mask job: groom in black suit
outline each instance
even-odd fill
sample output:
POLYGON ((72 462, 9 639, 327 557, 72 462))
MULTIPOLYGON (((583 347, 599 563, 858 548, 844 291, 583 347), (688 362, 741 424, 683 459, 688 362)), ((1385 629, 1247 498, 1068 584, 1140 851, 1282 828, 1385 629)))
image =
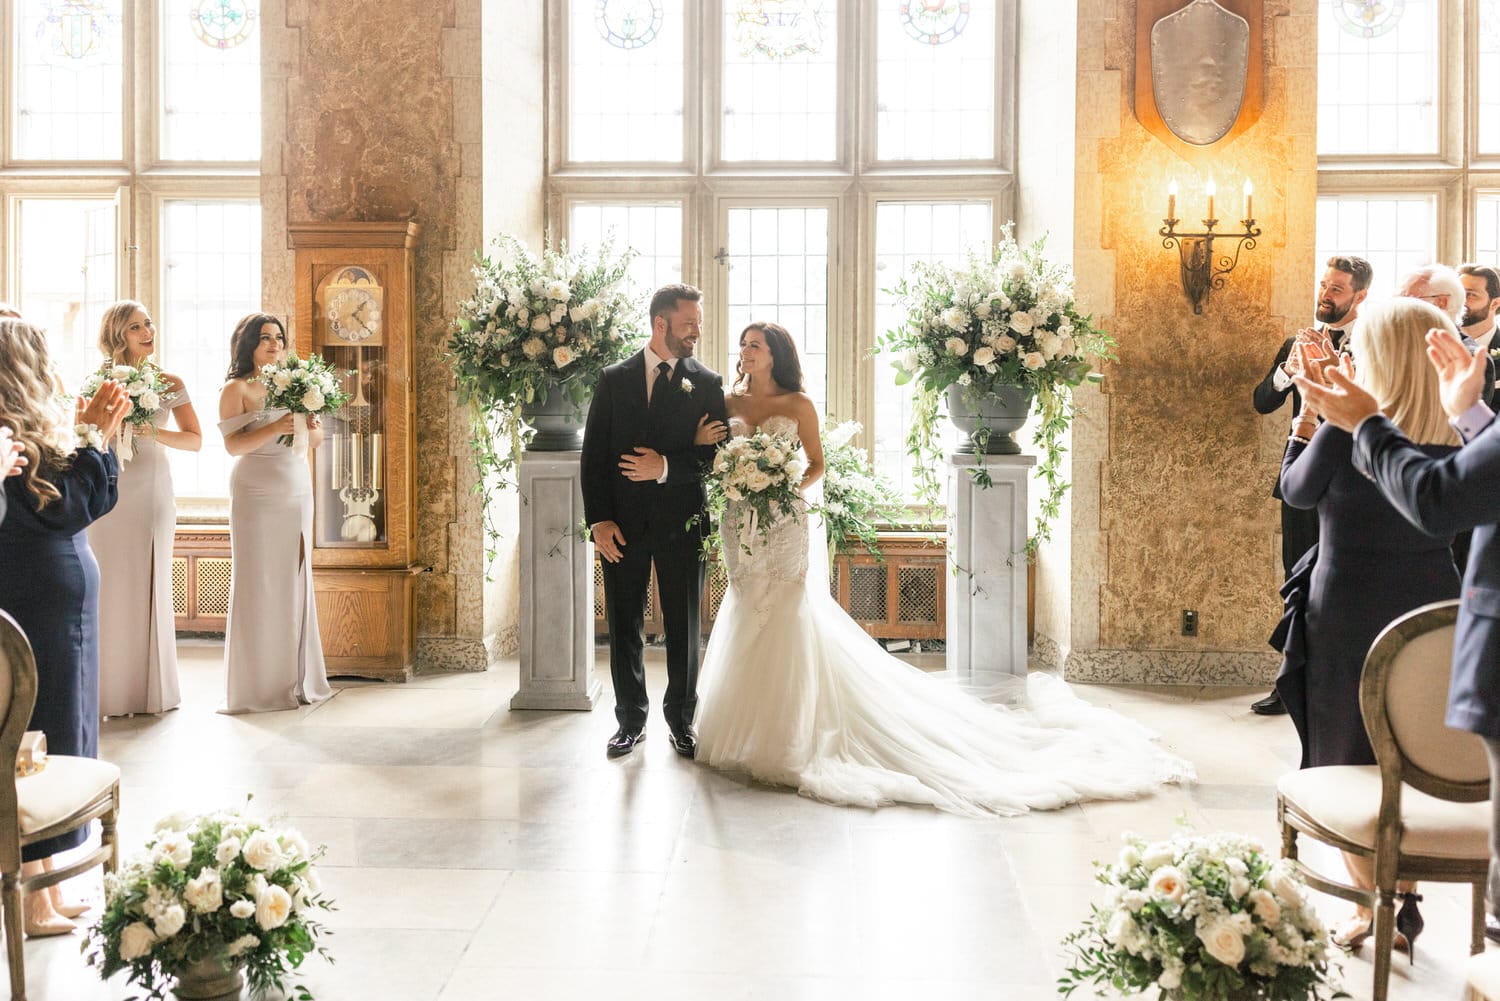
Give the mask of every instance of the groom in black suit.
POLYGON ((585 515, 602 562, 618 729, 606 746, 610 758, 629 754, 643 738, 649 705, 644 672, 644 614, 652 565, 656 568, 666 638, 668 683, 662 706, 675 750, 690 759, 696 752, 696 736, 691 726, 696 708, 701 604, 706 569, 700 545, 707 530, 702 472, 713 456, 714 445, 695 446, 698 427, 706 421, 727 421, 721 377, 692 358, 704 321, 701 290, 677 283, 657 290, 650 303, 651 340, 643 350, 604 371, 596 388, 586 424, 581 461, 585 515))

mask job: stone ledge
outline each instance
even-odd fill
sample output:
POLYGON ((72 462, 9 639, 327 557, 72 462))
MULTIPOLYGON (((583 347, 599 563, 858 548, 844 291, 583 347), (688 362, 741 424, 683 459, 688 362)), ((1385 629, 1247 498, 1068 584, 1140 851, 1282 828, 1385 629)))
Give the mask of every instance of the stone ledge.
POLYGON ((481 639, 457 637, 417 637, 414 675, 427 675, 446 672, 482 672, 488 669, 490 660, 485 644, 481 639))
MULTIPOLYGON (((1108 684, 1209 685, 1264 686, 1273 682, 1282 658, 1273 651, 1219 651, 1209 652, 1100 650, 1068 653, 1062 665, 1062 677, 1069 682, 1108 684)), ((1039 649, 1043 637, 1038 637, 1039 649)))

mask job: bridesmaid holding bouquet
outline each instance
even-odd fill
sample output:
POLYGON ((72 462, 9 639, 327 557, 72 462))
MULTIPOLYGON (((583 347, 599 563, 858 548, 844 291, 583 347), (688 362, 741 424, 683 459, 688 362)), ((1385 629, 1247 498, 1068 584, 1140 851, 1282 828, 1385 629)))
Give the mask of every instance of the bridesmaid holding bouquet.
POLYGON ((238 457, 230 477, 230 527, 233 564, 226 636, 227 696, 224 713, 291 709, 329 697, 311 574, 313 499, 306 450, 322 444, 321 422, 316 415, 295 415, 283 407, 265 409, 268 388, 259 379, 262 367, 278 363, 287 349, 286 332, 280 320, 266 313, 253 313, 240 321, 231 339, 231 363, 220 399, 220 428, 228 453, 238 457))
POLYGON ((150 361, 156 346, 156 325, 141 303, 125 299, 110 306, 102 318, 99 345, 106 358, 100 374, 125 377, 118 367, 128 367, 147 377, 136 382, 166 382, 167 395, 160 395, 150 388, 132 393, 133 419, 121 436, 129 437, 129 448, 120 448, 119 500, 110 517, 89 526, 89 540, 101 570, 100 627, 108 642, 100 648, 100 711, 102 715, 157 714, 180 705, 172 594, 171 567, 176 514, 167 447, 197 452, 202 442, 201 427, 181 378, 160 372, 150 361))

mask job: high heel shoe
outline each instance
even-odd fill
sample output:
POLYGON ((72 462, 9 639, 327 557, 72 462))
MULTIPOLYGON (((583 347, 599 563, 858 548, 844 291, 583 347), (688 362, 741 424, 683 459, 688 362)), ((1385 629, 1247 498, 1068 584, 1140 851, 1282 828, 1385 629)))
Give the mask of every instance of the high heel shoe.
POLYGON ((1395 917, 1397 948, 1404 939, 1405 949, 1408 953, 1411 964, 1414 965, 1415 957, 1415 941, 1425 927, 1425 922, 1417 906, 1423 895, 1413 892, 1397 894, 1402 900, 1402 905, 1395 917))
POLYGON ((1333 944, 1347 953, 1353 953, 1359 951, 1363 944, 1372 935, 1373 919, 1356 914, 1345 921, 1332 935, 1333 944))

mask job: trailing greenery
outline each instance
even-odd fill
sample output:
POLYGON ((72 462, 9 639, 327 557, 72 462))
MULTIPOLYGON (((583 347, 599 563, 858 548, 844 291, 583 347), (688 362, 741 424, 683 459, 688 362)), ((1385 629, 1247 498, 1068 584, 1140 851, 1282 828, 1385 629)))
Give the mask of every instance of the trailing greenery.
MULTIPOLYGON (((1024 248, 1015 243, 1009 224, 991 259, 970 255, 962 268, 921 261, 893 290, 906 311, 902 324, 878 337, 877 351, 893 356, 897 385, 913 385, 913 407, 906 440, 920 499, 929 506, 938 504, 944 451, 940 417, 947 388, 958 384, 971 404, 995 394, 1000 387, 1016 387, 1036 396, 1040 419, 1034 440, 1041 454, 1035 474, 1045 485, 1038 517, 1025 549, 1029 555, 1047 538, 1069 484, 1062 474, 1063 440, 1075 414, 1072 390, 1086 381, 1100 381, 1099 364, 1115 359, 1113 338, 1093 326, 1090 315, 1081 314, 1075 300, 1071 270, 1044 257, 1042 239, 1024 248)), ((982 424, 972 437, 977 450, 983 451, 992 430, 982 424)), ((989 485, 983 466, 972 472, 983 486, 989 485)))
POLYGON ((890 480, 873 469, 867 451, 851 443, 863 428, 857 421, 825 426, 822 432, 824 463, 823 499, 818 511, 825 523, 830 556, 848 551, 851 538, 869 553, 879 557, 878 530, 880 524, 898 523, 906 519, 907 512, 898 489, 890 480))

